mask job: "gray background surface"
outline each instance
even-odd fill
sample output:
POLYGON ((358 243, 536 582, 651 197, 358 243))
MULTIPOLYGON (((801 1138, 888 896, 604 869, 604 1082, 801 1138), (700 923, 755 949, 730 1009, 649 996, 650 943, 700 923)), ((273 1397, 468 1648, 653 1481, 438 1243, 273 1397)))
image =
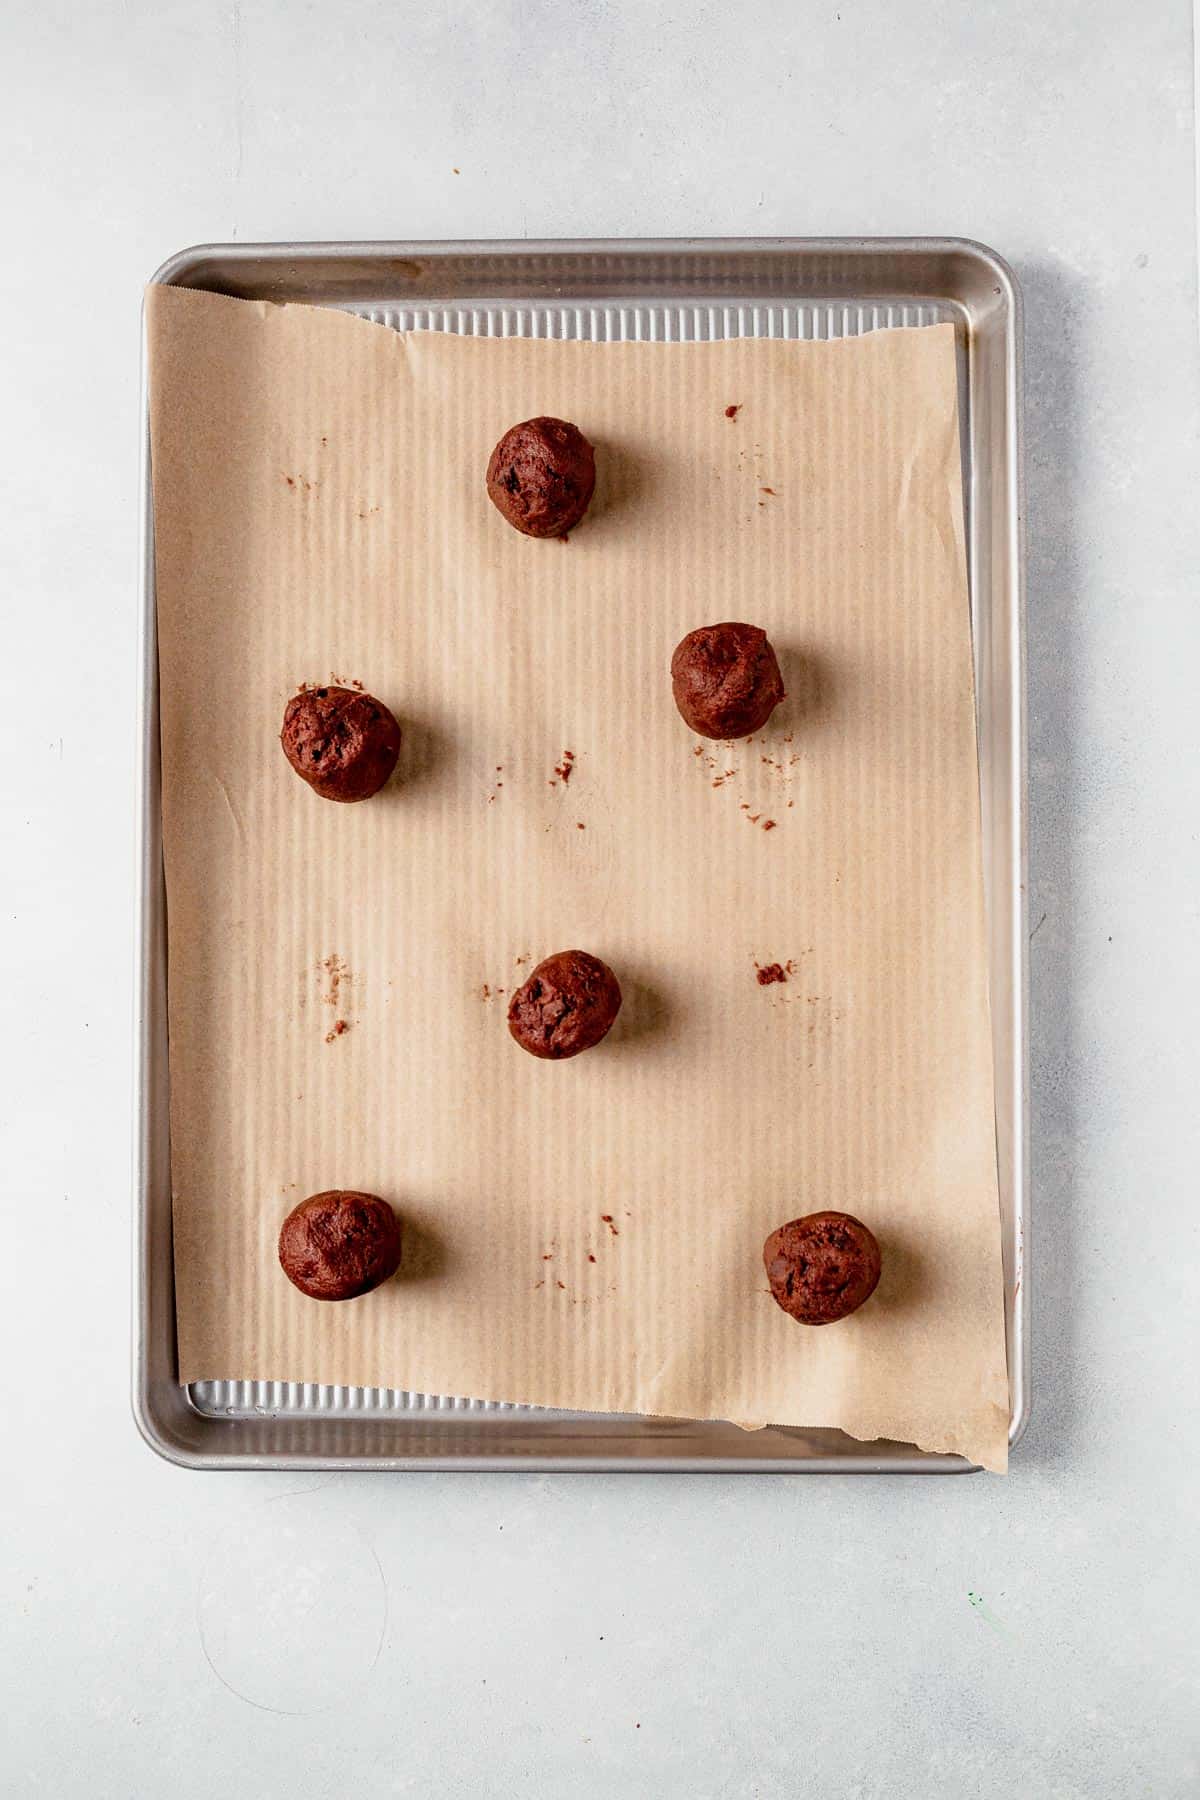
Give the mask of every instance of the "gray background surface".
POLYGON ((1200 1788, 1196 1679, 1197 887, 1197 337, 1191 11, 1185 0, 844 1, 731 4, 301 4, 11 0, 0 22, 0 124, 7 246, 0 260, 2 595, 3 1198, 2 1790, 60 1796, 716 1796, 1183 1796, 1200 1788), (135 1436, 127 1401, 138 324, 139 284, 174 248, 204 239, 931 232, 982 237, 1014 262, 1028 300, 1029 639, 1035 1131, 1035 1415, 1008 1480, 194 1476, 157 1462, 135 1436))

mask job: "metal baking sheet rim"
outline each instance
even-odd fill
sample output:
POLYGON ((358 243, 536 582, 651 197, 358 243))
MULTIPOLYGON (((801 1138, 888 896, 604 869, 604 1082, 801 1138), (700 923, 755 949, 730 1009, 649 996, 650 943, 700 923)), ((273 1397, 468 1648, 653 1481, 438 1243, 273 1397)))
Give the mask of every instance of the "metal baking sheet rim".
MULTIPOLYGON (((736 1428, 714 1422, 595 1417, 565 1415, 514 1406, 485 1416, 501 1432, 519 1424, 545 1444, 528 1450, 451 1447, 466 1421, 453 1401, 436 1422, 389 1424, 422 1445, 384 1454, 378 1442, 385 1422, 367 1417, 203 1417, 177 1379, 168 1140, 165 999, 165 893, 162 870, 154 558, 145 349, 142 364, 140 668, 138 722, 136 938, 133 1337, 133 1412, 138 1429, 152 1450, 178 1466, 197 1469, 293 1468, 563 1472, 966 1473, 976 1466, 957 1456, 922 1452, 909 1445, 858 1444, 841 1433, 786 1431, 787 1453, 759 1455, 736 1428), (630 1447, 606 1453, 603 1442, 623 1425, 643 1435, 630 1447), (800 1448, 807 1435, 840 1440, 836 1452, 800 1448), (572 1430, 558 1449, 548 1434, 569 1419, 572 1430), (679 1444, 680 1436, 709 1441, 708 1451, 679 1444), (204 1440, 198 1447, 184 1436, 188 1426, 204 1440)), ((1031 1411, 1030 1200, 1022 391, 1022 302, 1015 275, 998 253, 969 239, 922 239, 614 240, 197 246, 174 255, 150 279, 155 283, 208 286, 210 269, 270 266, 272 297, 291 298, 302 268, 402 272, 412 280, 475 261, 514 272, 559 265, 564 278, 601 265, 610 304, 618 274, 694 265, 711 282, 724 276, 749 285, 710 298, 712 304, 779 305, 782 291, 752 285, 767 261, 786 272, 808 268, 825 283, 804 294, 806 303, 861 305, 863 271, 901 277, 875 288, 873 297, 963 303, 935 289, 914 293, 902 275, 915 268, 971 267, 999 297, 1001 356, 1000 459, 1003 493, 991 534, 1005 562, 988 590, 1002 584, 1007 602, 1007 774, 1011 803, 1004 826, 1010 860, 1010 930, 1002 944, 1011 1022, 1004 1058, 997 1045, 997 1092, 1009 1092, 1006 1311, 1011 1407, 1009 1443, 1017 1445, 1031 1411)), ((547 306, 566 304, 566 280, 541 295, 547 306)), ((968 388, 971 413, 996 395, 976 395, 973 363, 968 388)), ((657 300, 686 300, 662 275, 657 300)), ((977 511, 971 527, 973 610, 975 605, 977 511)), ((976 509, 974 454, 963 471, 976 509)), ((589 294, 591 304, 605 304, 605 289, 589 294)), ((969 345, 980 328, 966 320, 969 345)))

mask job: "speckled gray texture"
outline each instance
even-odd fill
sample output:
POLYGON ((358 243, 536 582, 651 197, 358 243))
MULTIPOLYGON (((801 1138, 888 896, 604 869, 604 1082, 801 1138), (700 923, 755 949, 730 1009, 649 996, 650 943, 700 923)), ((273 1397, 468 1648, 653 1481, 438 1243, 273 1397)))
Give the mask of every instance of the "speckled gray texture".
POLYGON ((6 976, 4 1152, 7 1269, 46 1268, 46 1230, 70 1227, 54 1290, 12 1283, 2 1319, 7 1453, 0 1476, 6 1791, 72 1800, 210 1796, 750 1800, 813 1794, 911 1800, 1185 1800, 1200 1784, 1195 1640, 1197 1065, 1200 781, 1192 715, 1200 632, 1191 17, 1187 0, 1013 0, 1003 7, 757 0, 747 7, 562 4, 302 7, 274 0, 58 8, 15 0, 0 19, 11 253, 0 297, 8 364, 0 451, 9 725, 22 752, 2 765, 6 976), (1014 261, 1028 299, 1029 566, 1036 1225, 1035 1416, 1008 1480, 195 1477, 157 1463, 135 1437, 126 1401, 129 1101, 138 283, 171 250, 207 238, 802 233, 969 233, 1014 261))

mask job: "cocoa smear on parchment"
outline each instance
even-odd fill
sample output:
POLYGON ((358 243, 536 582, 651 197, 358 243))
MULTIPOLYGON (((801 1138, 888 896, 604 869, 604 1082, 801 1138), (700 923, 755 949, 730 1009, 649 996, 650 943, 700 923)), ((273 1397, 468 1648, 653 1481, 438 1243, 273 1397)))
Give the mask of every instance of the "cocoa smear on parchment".
POLYGON ((340 990, 343 983, 350 984, 355 980, 346 962, 336 953, 331 953, 318 964, 318 969, 324 972, 326 979, 325 991, 320 996, 323 1003, 334 1007, 338 1006, 340 990))
MULTIPOLYGON (((714 789, 719 789, 736 780, 739 772, 737 764, 727 763, 728 752, 723 756, 717 756, 704 742, 693 745, 692 753, 709 779, 710 786, 714 789)), ((742 802, 739 807, 752 825, 761 825, 762 830, 768 832, 777 828, 779 822, 771 817, 764 818, 763 810, 752 813, 748 802, 742 802)), ((760 761, 772 767, 781 766, 773 763, 769 758, 762 756, 760 761)), ((752 736, 742 741, 745 748, 756 742, 752 736)))

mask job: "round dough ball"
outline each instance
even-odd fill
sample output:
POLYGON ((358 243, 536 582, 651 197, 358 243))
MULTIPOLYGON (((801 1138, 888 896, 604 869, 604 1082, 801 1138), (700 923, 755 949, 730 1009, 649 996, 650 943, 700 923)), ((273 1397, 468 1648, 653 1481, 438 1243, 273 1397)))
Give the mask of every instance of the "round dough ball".
POLYGON ((488 494, 495 506, 516 530, 536 538, 561 537, 580 522, 591 500, 596 479, 593 446, 574 424, 553 417, 537 417, 513 426, 503 435, 490 456, 486 478, 488 494))
POLYGON ((776 654, 762 629, 740 622, 726 622, 696 629, 682 640, 672 656, 671 673, 675 703, 688 726, 696 733, 710 739, 741 738, 761 728, 785 694, 776 654))
POLYGON ((395 769, 401 745, 401 729, 389 709, 371 695, 343 687, 333 686, 301 690, 287 703, 280 740, 291 767, 324 799, 353 803, 371 797, 383 787, 395 769))
POLYGON ((770 1234, 764 1245, 763 1258, 772 1294, 779 1306, 799 1323, 816 1326, 836 1322, 858 1309, 872 1294, 881 1276, 880 1248, 871 1231, 855 1217, 839 1211, 822 1211, 787 1223, 770 1234))
POLYGON ((389 1203, 374 1195, 357 1191, 331 1190, 316 1194, 299 1203, 286 1217, 279 1233, 278 1254, 284 1273, 299 1290, 311 1298, 324 1301, 348 1300, 373 1290, 393 1275, 401 1262, 401 1228, 389 1203))
POLYGON ((622 995, 616 976, 602 960, 586 952, 570 950, 554 954, 537 965, 523 986, 513 996, 508 1009, 509 1032, 518 1044, 534 1056, 555 1060, 569 1058, 598 1044, 609 1031, 620 1009, 622 995))

